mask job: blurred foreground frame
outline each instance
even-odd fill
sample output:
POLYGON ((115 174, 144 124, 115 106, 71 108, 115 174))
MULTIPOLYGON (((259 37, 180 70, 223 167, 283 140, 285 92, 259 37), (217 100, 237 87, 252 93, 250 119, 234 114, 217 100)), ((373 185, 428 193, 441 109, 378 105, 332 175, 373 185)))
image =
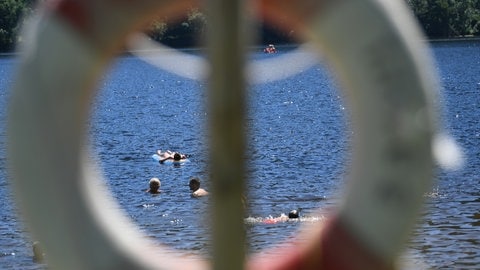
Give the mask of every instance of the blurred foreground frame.
POLYGON ((433 101, 438 86, 430 56, 420 42, 422 36, 404 4, 377 0, 361 1, 267 1, 252 2, 211 0, 206 2, 210 22, 207 37, 207 49, 210 66, 209 91, 210 170, 213 183, 213 247, 212 262, 150 243, 123 214, 107 194, 99 170, 92 165, 85 143, 90 101, 96 93, 95 86, 103 71, 130 34, 155 14, 180 14, 195 1, 162 1, 146 0, 134 2, 86 1, 62 0, 53 4, 45 3, 40 15, 29 27, 30 34, 26 43, 13 91, 8 126, 9 166, 18 200, 34 235, 44 247, 50 267, 57 269, 230 269, 390 269, 406 239, 422 203, 422 195, 430 185, 432 164, 432 139, 437 129, 433 101), (310 242, 290 243, 271 254, 257 254, 246 258, 242 197, 244 193, 246 133, 244 129, 246 96, 245 65, 245 49, 250 43, 248 17, 250 9, 257 10, 253 13, 276 25, 294 27, 300 39, 313 42, 319 52, 324 53, 338 74, 353 113, 354 143, 353 164, 350 169, 351 183, 343 202, 325 225, 302 233, 311 233, 310 242), (31 160, 32 154, 43 158, 31 160), (65 92, 65 85, 71 85, 71 89, 65 92))

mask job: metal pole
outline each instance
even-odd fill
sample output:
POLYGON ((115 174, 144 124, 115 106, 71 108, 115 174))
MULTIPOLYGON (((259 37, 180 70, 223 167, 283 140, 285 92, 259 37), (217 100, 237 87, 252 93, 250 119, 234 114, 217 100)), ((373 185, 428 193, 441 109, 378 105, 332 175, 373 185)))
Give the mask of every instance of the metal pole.
POLYGON ((207 9, 210 16, 208 20, 208 50, 211 66, 211 71, 209 82, 209 102, 210 168, 212 184, 212 214, 213 254, 214 268, 219 270, 228 269, 232 270, 244 268, 245 255, 245 234, 243 221, 244 213, 242 198, 244 191, 245 166, 244 161, 245 137, 245 125, 244 116, 245 106, 244 51, 246 40, 245 36, 244 1, 238 0, 229 1, 217 0, 210 0, 207 4, 207 9))

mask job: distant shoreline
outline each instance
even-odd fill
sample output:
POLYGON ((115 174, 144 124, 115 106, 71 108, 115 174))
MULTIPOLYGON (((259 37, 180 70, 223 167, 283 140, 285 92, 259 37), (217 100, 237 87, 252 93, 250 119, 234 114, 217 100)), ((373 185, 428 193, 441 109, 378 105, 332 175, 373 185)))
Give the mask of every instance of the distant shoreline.
MULTIPOLYGON (((471 37, 466 37, 444 38, 426 39, 424 40, 430 43, 445 42, 461 42, 476 41, 480 42, 480 36, 475 36, 471 37)), ((0 58, 3 58, 14 57, 20 54, 19 53, 14 51, 10 52, 0 52, 0 58)), ((179 48, 174 48, 172 49, 185 50, 195 50, 204 48, 202 47, 177 47, 179 48)), ((297 46, 302 44, 296 43, 287 43, 285 44, 279 44, 279 46, 297 46)), ((253 45, 252 47, 262 47, 262 43, 257 45, 253 45)), ((128 54, 129 52, 127 51, 123 54, 128 54)))
POLYGON ((465 41, 480 41, 480 36, 474 36, 472 37, 463 37, 447 38, 429 39, 427 39, 429 43, 430 42, 448 42, 465 41))

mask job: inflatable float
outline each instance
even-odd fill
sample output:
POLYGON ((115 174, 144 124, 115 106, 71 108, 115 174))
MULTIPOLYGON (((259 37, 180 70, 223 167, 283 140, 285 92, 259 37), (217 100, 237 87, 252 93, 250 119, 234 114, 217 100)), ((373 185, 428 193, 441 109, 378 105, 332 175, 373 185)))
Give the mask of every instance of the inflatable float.
POLYGON ((154 154, 150 157, 161 164, 169 164, 178 165, 183 164, 187 162, 189 162, 189 160, 188 158, 184 158, 179 160, 170 159, 164 160, 162 162, 163 157, 157 154, 154 154))

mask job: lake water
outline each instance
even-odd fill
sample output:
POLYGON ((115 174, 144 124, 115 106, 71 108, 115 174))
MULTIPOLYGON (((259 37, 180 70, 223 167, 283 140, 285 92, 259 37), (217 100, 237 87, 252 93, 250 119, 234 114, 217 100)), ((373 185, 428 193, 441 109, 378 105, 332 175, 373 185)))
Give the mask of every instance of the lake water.
MULTIPOLYGON (((207 169, 206 116, 205 104, 206 94, 203 82, 186 79, 151 66, 133 56, 119 57, 101 84, 101 91, 96 102, 91 131, 94 148, 106 176, 109 189, 128 215, 149 237, 182 251, 204 255, 210 249, 208 231, 208 198, 194 199, 189 196, 188 180, 195 175, 201 178, 203 187, 208 190, 210 186, 207 169), (160 165, 150 157, 158 149, 171 149, 191 154, 190 161, 182 166, 160 165), (162 193, 156 197, 145 193, 150 177, 160 177, 162 193)), ((250 133, 248 195, 250 209, 246 225, 250 250, 254 252, 271 246, 295 234, 301 224, 322 223, 321 212, 334 204, 348 166, 350 133, 347 122, 347 111, 331 74, 323 65, 317 65, 291 77, 277 81, 253 86, 249 91, 248 126, 250 133), (264 220, 298 208, 302 208, 300 222, 281 222, 266 225, 264 220)), ((480 269, 480 101, 480 42, 438 42, 432 44, 442 82, 444 86, 445 126, 465 151, 466 161, 464 167, 456 171, 447 171, 437 168, 435 187, 426 195, 426 206, 407 246, 403 259, 410 262, 410 267, 417 269, 480 269)), ((16 58, 0 58, 0 248, 0 269, 44 269, 45 265, 32 261, 32 242, 21 220, 17 215, 6 173, 5 140, 5 117, 8 100, 8 88, 13 74, 16 58)), ((257 53, 254 58, 275 57, 257 53)))

